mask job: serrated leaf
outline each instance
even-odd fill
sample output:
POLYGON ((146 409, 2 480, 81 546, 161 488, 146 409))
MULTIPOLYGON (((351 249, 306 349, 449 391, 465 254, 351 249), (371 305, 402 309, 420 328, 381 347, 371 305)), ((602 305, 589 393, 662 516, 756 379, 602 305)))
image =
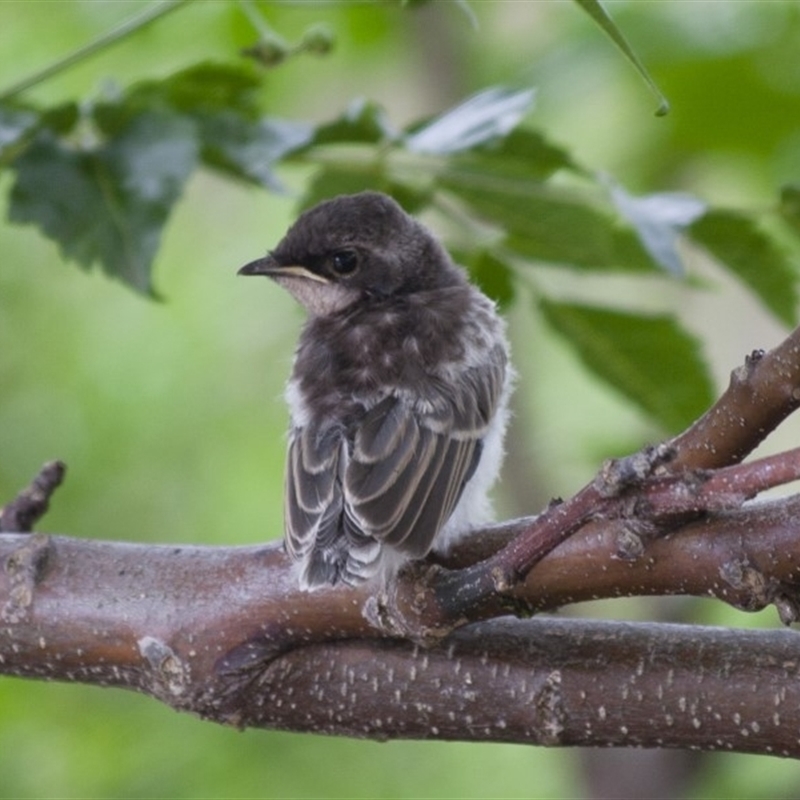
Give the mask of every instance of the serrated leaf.
POLYGON ((256 122, 260 114, 258 95, 261 83, 258 73, 250 68, 207 62, 203 62, 169 76, 162 80, 149 80, 136 83, 127 89, 95 103, 91 110, 92 117, 99 130, 108 137, 114 137, 131 124, 136 117, 147 112, 164 111, 199 119, 221 114, 234 115, 252 123, 256 122))
POLYGON ((344 113, 332 121, 319 125, 314 132, 310 145, 319 145, 349 143, 374 143, 396 139, 397 133, 390 124, 383 108, 376 103, 361 98, 351 102, 344 113))
POLYGON ((684 266, 677 249, 679 233, 706 211, 707 205, 698 199, 683 193, 661 193, 638 197, 629 194, 618 184, 610 182, 610 192, 615 205, 622 215, 632 224, 640 240, 655 262, 674 276, 683 276, 684 266))
POLYGON ((658 421, 670 432, 680 431, 703 413, 713 400, 713 388, 705 365, 700 356, 698 342, 677 324, 674 318, 667 316, 646 316, 599 308, 540 300, 539 308, 547 321, 570 345, 589 369, 658 421))
POLYGON ((253 119, 257 118, 261 111, 258 99, 258 92, 262 84, 261 74, 248 65, 240 64, 235 65, 210 62, 204 62, 175 73, 164 81, 153 82, 152 86, 162 89, 166 94, 172 107, 185 113, 206 113, 218 111, 234 111, 239 114, 253 119))
POLYGON ((653 264, 633 232, 583 199, 537 186, 521 191, 514 182, 492 181, 485 187, 464 185, 444 175, 441 182, 471 206, 478 215, 506 232, 506 245, 524 258, 585 269, 652 270, 653 264))
POLYGON ((261 85, 260 76, 250 68, 206 62, 178 72, 161 81, 146 81, 136 84, 116 98, 97 103, 93 109, 93 117, 99 129, 107 136, 115 136, 142 114, 166 110, 197 122, 203 160, 210 166, 240 178, 277 190, 283 189, 272 168, 275 161, 308 143, 312 138, 313 126, 307 123, 293 122, 259 117, 258 91, 261 85))
POLYGON ((203 161, 212 167, 240 178, 257 183, 275 191, 283 191, 283 186, 275 174, 273 168, 274 164, 289 153, 306 145, 314 134, 311 124, 267 118, 253 122, 234 113, 219 112, 212 115, 203 116, 198 119, 203 161))
POLYGON ((533 89, 515 90, 499 87, 493 87, 472 96, 460 104, 406 135, 404 140, 406 148, 412 152, 442 155, 460 152, 508 135, 519 123, 533 105, 535 94, 533 89))
POLYGON ((799 275, 788 254, 758 226, 753 219, 738 212, 722 210, 710 210, 694 223, 689 229, 692 239, 701 245, 755 293, 770 310, 785 324, 794 326, 797 316, 797 283, 799 275))
POLYGON ((62 135, 72 130, 80 116, 77 104, 69 102, 42 110, 14 105, 0 104, 0 165, 10 162, 20 154, 28 143, 32 140, 40 129, 47 129, 62 135))
POLYGON ((151 267, 166 219, 197 159, 196 131, 192 123, 173 115, 152 113, 138 116, 127 129, 106 144, 91 151, 73 151, 47 134, 42 134, 14 164, 16 180, 12 188, 9 218, 14 222, 36 224, 58 244, 63 254, 86 268, 98 261, 106 272, 127 282, 142 292, 152 293, 151 267))
POLYGON ((666 115, 670 109, 669 102, 658 87, 643 64, 625 38, 622 33, 604 9, 599 0, 575 0, 583 9, 606 33, 612 40, 621 52, 629 59, 658 100, 659 105, 656 111, 657 116, 666 115))
POLYGON ((162 80, 150 80, 139 82, 112 98, 96 103, 93 109, 93 117, 100 130, 111 137, 127 126, 133 118, 145 111, 170 110, 192 116, 233 113, 252 121, 257 120, 260 114, 258 94, 261 84, 259 73, 249 66, 238 66, 208 62, 204 62, 180 71, 162 80))

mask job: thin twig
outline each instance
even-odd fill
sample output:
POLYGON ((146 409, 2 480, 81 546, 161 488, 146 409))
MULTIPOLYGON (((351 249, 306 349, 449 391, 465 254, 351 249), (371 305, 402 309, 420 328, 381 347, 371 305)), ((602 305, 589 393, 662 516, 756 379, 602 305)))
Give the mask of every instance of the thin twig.
POLYGON ((664 530, 682 516, 735 508, 765 489, 800 478, 800 452, 793 451, 740 468, 733 468, 800 405, 800 328, 770 352, 754 351, 732 375, 730 385, 713 407, 681 435, 668 442, 625 459, 608 462, 595 479, 567 501, 546 510, 505 547, 483 561, 456 572, 443 571, 433 579, 435 618, 439 615, 450 621, 463 618, 468 611, 489 600, 494 593, 509 594, 541 559, 593 519, 614 520, 636 518, 637 522, 658 525, 664 530))
POLYGON ((0 93, 0 102, 8 100, 89 58, 137 32, 148 25, 187 4, 191 0, 162 0, 164 1, 139 13, 85 45, 19 81, 0 93))
POLYGON ((66 468, 64 463, 56 460, 44 464, 29 486, 22 490, 16 498, 0 509, 0 532, 31 532, 34 524, 48 511, 49 501, 56 488, 62 483, 66 468))

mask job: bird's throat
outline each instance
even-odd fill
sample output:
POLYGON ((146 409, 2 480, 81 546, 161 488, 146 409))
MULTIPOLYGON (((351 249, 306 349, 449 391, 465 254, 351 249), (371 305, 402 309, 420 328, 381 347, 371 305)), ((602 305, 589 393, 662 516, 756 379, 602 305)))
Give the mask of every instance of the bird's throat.
POLYGON ((321 283, 304 277, 289 275, 274 275, 274 280, 296 298, 307 310, 312 316, 327 316, 347 308, 360 297, 360 293, 356 290, 333 283, 321 283))

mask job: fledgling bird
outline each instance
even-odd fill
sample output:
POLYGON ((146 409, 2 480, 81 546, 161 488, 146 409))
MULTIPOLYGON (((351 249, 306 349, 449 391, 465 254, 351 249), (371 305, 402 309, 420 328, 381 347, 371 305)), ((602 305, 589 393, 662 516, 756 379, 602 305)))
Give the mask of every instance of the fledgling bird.
POLYGON ((424 557, 432 548, 443 552, 458 537, 491 518, 487 493, 501 466, 511 379, 504 325, 492 302, 468 281, 433 235, 385 194, 366 192, 329 199, 302 214, 273 251, 239 269, 239 274, 268 276, 286 288, 310 313, 300 337, 286 394, 291 416, 285 485, 285 547, 300 567, 300 585, 307 589, 341 582, 351 585, 391 575, 405 560, 424 557))

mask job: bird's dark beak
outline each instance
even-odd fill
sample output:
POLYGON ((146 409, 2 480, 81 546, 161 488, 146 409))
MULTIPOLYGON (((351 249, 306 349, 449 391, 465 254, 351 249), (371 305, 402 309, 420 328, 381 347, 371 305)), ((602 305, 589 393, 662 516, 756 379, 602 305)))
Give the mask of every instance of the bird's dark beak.
POLYGON ((237 274, 242 275, 257 275, 274 276, 281 273, 284 269, 271 254, 251 262, 239 269, 237 274))
POLYGON ((294 277, 305 278, 322 283, 330 283, 327 279, 322 276, 312 272, 305 267, 300 265, 281 265, 275 260, 273 256, 269 255, 263 258, 258 259, 247 264, 238 270, 237 274, 242 275, 262 275, 274 278, 285 277, 294 277))
POLYGON ((278 265, 270 255, 253 261, 240 268, 237 273, 239 275, 268 275, 273 274, 275 269, 278 265))

